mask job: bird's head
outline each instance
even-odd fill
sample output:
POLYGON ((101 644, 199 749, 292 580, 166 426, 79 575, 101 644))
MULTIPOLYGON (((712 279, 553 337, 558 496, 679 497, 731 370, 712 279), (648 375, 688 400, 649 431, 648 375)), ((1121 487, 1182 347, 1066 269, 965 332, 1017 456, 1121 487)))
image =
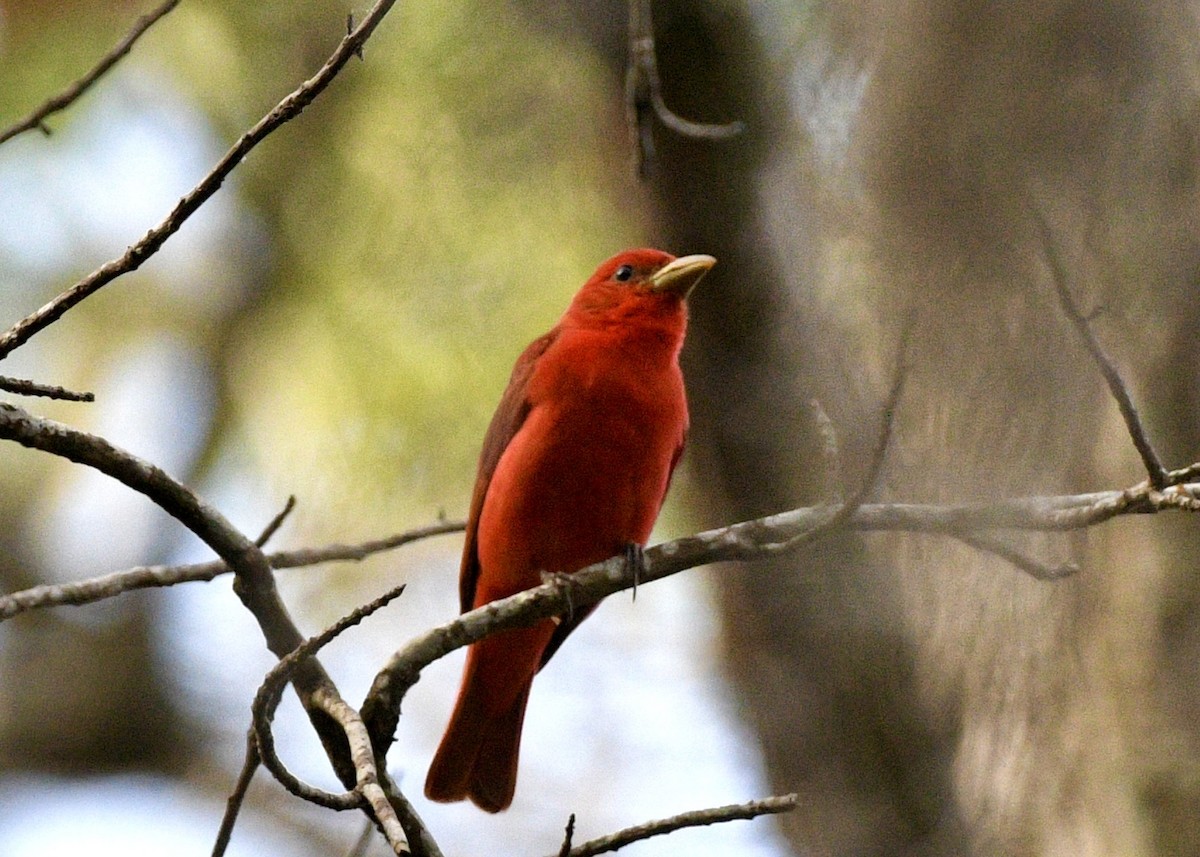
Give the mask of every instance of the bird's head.
POLYGON ((691 255, 678 258, 666 252, 650 249, 635 249, 620 253, 601 264, 575 297, 567 314, 582 322, 617 322, 642 316, 661 316, 665 314, 675 314, 685 318, 684 302, 691 290, 716 262, 714 257, 706 255, 691 255))

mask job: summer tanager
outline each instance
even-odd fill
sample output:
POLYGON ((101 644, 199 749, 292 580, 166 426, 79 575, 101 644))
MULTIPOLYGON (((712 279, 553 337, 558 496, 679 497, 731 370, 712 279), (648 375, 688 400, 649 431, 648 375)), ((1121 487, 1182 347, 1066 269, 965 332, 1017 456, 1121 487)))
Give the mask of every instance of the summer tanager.
MULTIPOLYGON (((521 353, 484 440, 469 513, 460 577, 460 601, 463 612, 539 585, 545 572, 572 572, 626 551, 636 554, 648 539, 684 445, 689 420, 679 358, 687 324, 686 295, 716 261, 709 255, 678 257, 656 250, 642 249, 623 252, 602 264, 577 294, 558 324, 521 353)), ((469 647, 462 684, 447 730, 430 766, 424 793, 436 802, 468 799, 491 813, 510 806, 515 788, 522 723, 533 677, 593 607, 588 605, 568 616, 489 636, 469 647)))

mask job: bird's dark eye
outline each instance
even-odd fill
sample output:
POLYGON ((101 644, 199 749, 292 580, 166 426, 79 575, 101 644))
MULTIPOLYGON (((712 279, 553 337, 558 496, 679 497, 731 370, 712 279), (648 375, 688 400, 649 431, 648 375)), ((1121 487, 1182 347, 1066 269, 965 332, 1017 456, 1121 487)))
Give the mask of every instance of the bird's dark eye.
POLYGON ((621 282, 625 282, 630 280, 633 274, 633 266, 626 264, 618 267, 614 274, 614 279, 621 282))

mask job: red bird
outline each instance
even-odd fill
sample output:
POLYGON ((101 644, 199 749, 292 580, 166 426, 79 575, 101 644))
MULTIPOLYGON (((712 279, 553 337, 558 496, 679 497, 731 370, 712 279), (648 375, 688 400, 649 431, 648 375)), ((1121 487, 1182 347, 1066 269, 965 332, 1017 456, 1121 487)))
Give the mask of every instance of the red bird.
MULTIPOLYGON (((485 437, 470 508, 460 575, 460 601, 463 612, 541 584, 543 572, 570 572, 646 544, 684 445, 689 420, 679 358, 687 323, 686 295, 717 260, 704 254, 677 258, 658 250, 640 249, 623 252, 602 264, 580 290, 557 325, 528 346, 518 359, 485 437)), ((490 636, 469 647, 461 688, 447 730, 432 762, 425 785, 427 798, 444 802, 469 799, 486 811, 497 812, 510 806, 515 789, 522 724, 533 677, 591 610, 591 605, 564 619, 557 618, 490 636)))

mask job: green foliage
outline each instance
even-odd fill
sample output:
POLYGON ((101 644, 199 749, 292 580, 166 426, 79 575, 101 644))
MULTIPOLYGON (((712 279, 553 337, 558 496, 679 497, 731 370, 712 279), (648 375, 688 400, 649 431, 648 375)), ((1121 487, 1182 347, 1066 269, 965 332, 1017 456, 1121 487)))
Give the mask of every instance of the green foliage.
POLYGON ((241 322, 227 367, 230 387, 261 462, 289 490, 303 490, 310 479, 357 508, 375 508, 386 521, 443 505, 452 513, 464 512, 480 437, 515 356, 528 340, 552 324, 577 286, 604 257, 633 240, 635 214, 609 179, 625 137, 612 84, 582 50, 570 55, 543 41, 505 5, 446 3, 415 5, 389 22, 318 115, 305 114, 289 142, 295 157, 253 164, 257 174, 270 169, 273 260, 267 297, 241 322))
MULTIPOLYGON (((468 4, 437 2, 397 7, 333 88, 250 157, 221 191, 248 220, 247 258, 232 268, 218 257, 194 258, 192 276, 222 278, 211 287, 248 295, 218 324, 190 321, 190 302, 148 285, 149 273, 119 284, 78 311, 80 322, 62 337, 81 365, 92 365, 99 342, 111 351, 159 326, 175 330, 216 358, 224 396, 209 461, 234 453, 265 473, 264 497, 290 492, 320 499, 307 520, 333 533, 345 529, 339 511, 366 530, 395 528, 443 506, 450 515, 464 513, 480 437, 515 357, 527 341, 551 325, 592 268, 611 253, 636 242, 641 211, 630 175, 620 87, 583 45, 565 52, 561 34, 542 34, 504 1, 468 4)), ((137 91, 154 110, 156 87, 200 112, 223 148, 319 66, 345 31, 344 6, 331 3, 285 5, 230 3, 183 4, 153 30, 100 88, 151 82, 137 91)), ((8 70, 19 86, 5 88, 4 115, 16 117, 88 68, 123 33, 99 4, 78 4, 77 15, 55 19, 8 70)), ((31 19, 15 15, 13 32, 33 31, 31 19)), ((84 111, 103 101, 94 93, 71 110, 84 111)), ((86 271, 104 257, 74 260, 86 271)), ((64 272, 55 292, 80 272, 64 272)))

